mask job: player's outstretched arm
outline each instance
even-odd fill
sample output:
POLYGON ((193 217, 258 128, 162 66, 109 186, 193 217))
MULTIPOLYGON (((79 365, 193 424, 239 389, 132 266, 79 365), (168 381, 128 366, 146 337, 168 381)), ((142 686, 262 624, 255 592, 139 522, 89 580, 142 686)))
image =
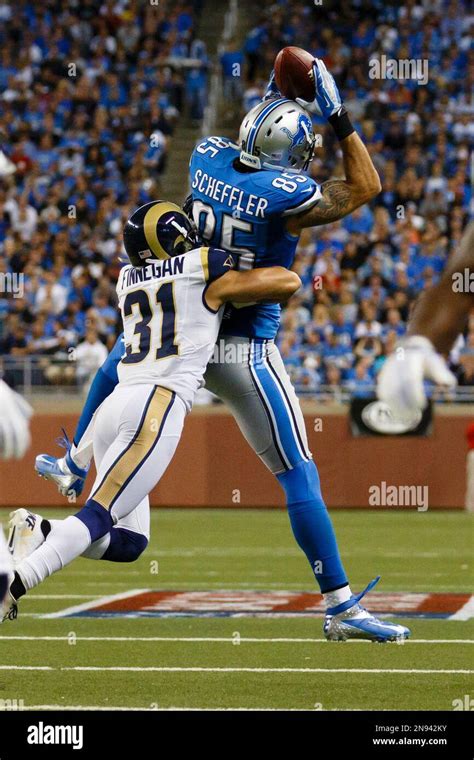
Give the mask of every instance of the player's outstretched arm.
POLYGON ((463 236, 460 247, 448 264, 438 284, 422 294, 416 305, 408 327, 408 335, 400 341, 396 350, 385 362, 378 377, 377 395, 397 412, 403 413, 423 409, 427 403, 424 385, 424 380, 431 380, 434 384, 448 388, 456 385, 456 378, 450 371, 442 354, 448 353, 457 337, 465 328, 470 310, 474 303, 474 293, 464 286, 466 270, 469 276, 474 267, 474 223, 470 223, 463 236))
POLYGON ((297 274, 283 267, 276 266, 265 268, 259 268, 243 272, 232 270, 210 284, 205 294, 206 302, 211 309, 218 310, 225 302, 246 303, 250 302, 269 301, 282 302, 287 300, 301 287, 301 280, 297 274))
POLYGON ((304 228, 321 225, 336 221, 346 216, 377 195, 381 190, 381 185, 379 177, 366 148, 356 131, 341 141, 345 174, 345 180, 329 180, 321 185, 322 197, 318 203, 308 211, 290 218, 287 224, 287 228, 290 233, 296 235, 304 228))
POLYGON ((440 353, 448 353, 457 337, 464 330, 468 317, 469 311, 474 305, 474 291, 456 284, 464 282, 466 270, 469 274, 474 272, 474 221, 465 230, 459 249, 451 258, 438 284, 423 293, 416 303, 408 328, 408 335, 424 335, 440 353))
POLYGON ((347 110, 343 104, 335 81, 322 60, 315 59, 313 67, 315 86, 315 100, 322 114, 333 127, 341 146, 345 176, 345 180, 329 180, 321 185, 322 197, 318 204, 307 211, 291 217, 287 224, 288 232, 297 235, 303 228, 325 224, 339 220, 376 196, 382 190, 378 173, 364 144, 352 125, 347 110))

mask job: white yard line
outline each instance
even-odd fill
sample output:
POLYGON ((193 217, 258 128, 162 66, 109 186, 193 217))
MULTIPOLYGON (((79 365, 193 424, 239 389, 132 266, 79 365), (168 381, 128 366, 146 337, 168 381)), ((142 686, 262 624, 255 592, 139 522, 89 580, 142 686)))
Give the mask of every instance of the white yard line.
MULTIPOLYGON (((135 707, 113 706, 100 706, 64 705, 46 704, 44 705, 25 705, 20 709, 23 711, 36 711, 40 710, 49 711, 47 710, 56 711, 133 711, 155 711, 155 709, 150 707, 135 707)), ((172 708, 161 708, 164 709, 174 709, 172 708)))
POLYGON ((253 708, 249 707, 220 707, 214 708, 206 707, 202 708, 198 707, 135 707, 111 706, 79 706, 47 705, 32 705, 22 707, 22 710, 27 710, 34 711, 41 710, 64 711, 116 711, 135 712, 150 711, 148 712, 189 711, 259 711, 295 711, 314 712, 314 710, 302 708, 279 708, 257 707, 253 708))
POLYGON ((470 675, 474 674, 474 670, 462 669, 384 669, 356 668, 258 668, 246 667, 213 667, 191 666, 187 667, 169 666, 151 666, 147 667, 135 666, 64 666, 58 667, 46 666, 0 665, 0 671, 29 671, 108 672, 137 672, 141 673, 174 672, 219 673, 254 673, 258 674, 269 673, 315 673, 346 674, 350 673, 371 674, 442 674, 446 675, 455 674, 463 674, 470 675))
MULTIPOLYGON (((318 643, 328 643, 326 638, 307 638, 273 637, 268 638, 258 637, 240 637, 236 639, 230 636, 226 637, 199 637, 133 636, 79 636, 73 635, 74 641, 119 642, 153 642, 208 643, 226 643, 236 645, 247 643, 303 643, 307 644, 318 643)), ((69 641, 72 636, 30 636, 26 635, 0 636, 0 641, 69 641)), ((407 639, 402 644, 474 644, 474 639, 407 639)), ((353 639, 345 642, 351 644, 370 644, 373 642, 353 639)))
MULTIPOLYGON (((159 707, 135 707, 111 706, 53 705, 31 705, 22 707, 22 711, 37 711, 41 710, 46 711, 108 711, 141 712, 145 711, 156 712, 166 712, 171 711, 184 712, 203 711, 218 712, 222 711, 253 712, 269 712, 278 711, 286 712, 290 711, 301 712, 311 712, 320 711, 319 709, 305 708, 280 708, 258 707, 185 707, 181 706, 159 707)), ((344 711, 370 711, 370 708, 329 708, 329 711, 335 711, 339 712, 344 711)), ((377 713, 382 710, 387 711, 391 708, 376 708, 377 713)))
POLYGON ((150 589, 128 589, 130 590, 113 595, 93 598, 87 597, 89 601, 82 604, 76 605, 56 612, 43 614, 41 618, 46 619, 59 618, 86 610, 97 605, 96 599, 100 599, 100 605, 105 604, 138 595, 142 593, 146 593, 150 589))
POLYGON ((59 668, 64 671, 81 671, 140 672, 195 672, 238 673, 242 672, 251 673, 341 673, 351 673, 380 674, 384 673, 401 674, 474 674, 474 670, 462 669, 381 669, 359 668, 263 668, 241 667, 204 667, 200 666, 192 667, 154 666, 145 667, 135 666, 69 666, 59 668))
POLYGON ((0 671, 7 671, 11 670, 16 671, 55 671, 59 669, 52 666, 35 666, 13 665, 0 665, 0 671))
POLYGON ((101 595, 85 594, 36 594, 32 593, 34 594, 22 596, 22 605, 24 601, 47 600, 74 599, 86 599, 91 600, 98 599, 102 598, 101 595))

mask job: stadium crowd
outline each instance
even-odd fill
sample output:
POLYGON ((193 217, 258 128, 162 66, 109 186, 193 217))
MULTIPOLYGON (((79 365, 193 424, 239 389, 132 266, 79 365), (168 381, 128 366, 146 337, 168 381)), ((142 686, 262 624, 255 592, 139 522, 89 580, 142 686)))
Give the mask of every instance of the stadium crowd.
POLYGON ((201 120, 206 94, 208 65, 205 45, 193 34, 202 2, 162 0, 158 3, 131 3, 124 0, 47 0, 39 4, 20 0, 16 3, 0 2, 0 146, 4 149, 0 159, 0 274, 22 276, 21 298, 0 292, 0 355, 41 357, 33 382, 71 383, 85 379, 98 367, 119 330, 113 285, 120 265, 122 223, 133 208, 160 196, 160 176, 166 164, 176 120, 184 113, 194 120, 201 120), (64 358, 77 358, 77 363, 64 364, 64 358))
MULTIPOLYGON (((183 111, 199 123, 206 99, 208 63, 205 47, 193 34, 200 1, 160 0, 159 4, 84 0, 7 3, 0 1, 0 141, 4 154, 0 159, 0 275, 23 275, 23 297, 0 293, 0 355, 40 357, 37 381, 62 384, 86 381, 114 342, 118 327, 114 285, 120 262, 122 223, 130 209, 159 196, 159 178, 169 156, 174 126, 183 111)), ((243 46, 231 39, 220 59, 226 100, 240 102, 246 111, 260 100, 277 51, 294 43, 323 58, 335 76, 356 127, 362 133, 383 182, 380 197, 341 222, 304 232, 295 265, 304 287, 284 311, 278 341, 287 366, 298 388, 314 392, 324 386, 330 397, 343 388, 365 394, 385 358, 405 330, 411 304, 418 293, 436 281, 448 258, 457 247, 472 202, 468 180, 469 153, 474 139, 473 103, 469 96, 473 78, 472 23, 465 0, 406 0, 403 5, 382 0, 315 4, 286 0, 261 0, 256 26, 249 32, 243 46), (427 61, 428 81, 391 79, 380 67, 376 76, 370 63, 381 58, 427 61)), ((310 170, 318 183, 343 173, 337 142, 322 118, 314 114, 315 129, 323 138, 310 170)), ((474 319, 451 353, 451 362, 462 385, 474 385, 474 319)))
MULTIPOLYGON (((379 197, 339 223, 305 231, 299 246, 296 268, 304 284, 284 312, 278 341, 287 367, 299 390, 315 391, 324 384, 329 395, 336 395, 341 386, 360 395, 367 393, 387 354, 393 351, 398 338, 404 334, 411 305, 420 292, 436 282, 449 256, 456 250, 472 204, 469 163, 474 141, 474 102, 471 95, 474 82, 473 15, 469 16, 467 3, 462 0, 406 0, 403 4, 386 2, 328 3, 314 7, 298 2, 264 2, 259 23, 249 32, 241 53, 245 65, 247 86, 243 94, 244 111, 259 101, 275 56, 282 47, 295 44, 324 59, 337 81, 353 121, 364 138, 382 181, 383 190, 379 197), (391 79, 389 70, 381 67, 389 61, 413 61, 412 73, 427 71, 426 84, 412 79, 391 79)), ((310 170, 317 182, 344 174, 333 130, 315 113, 315 131, 322 136, 322 146, 310 170)), ((474 314, 465 335, 458 339, 449 359, 461 385, 474 385, 474 314)))

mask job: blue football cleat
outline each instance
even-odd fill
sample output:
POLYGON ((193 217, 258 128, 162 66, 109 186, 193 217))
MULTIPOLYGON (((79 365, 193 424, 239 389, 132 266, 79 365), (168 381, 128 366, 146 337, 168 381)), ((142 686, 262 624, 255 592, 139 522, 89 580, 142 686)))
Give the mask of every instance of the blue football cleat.
POLYGON ((66 449, 66 455, 60 459, 47 454, 41 454, 36 457, 35 464, 35 471, 42 477, 55 483, 60 493, 65 496, 73 494, 77 497, 82 493, 88 471, 88 468, 84 469, 80 468, 75 464, 70 455, 71 444, 66 434, 63 429, 64 437, 58 439, 58 443, 66 449))
POLYGON ((397 641, 402 641, 410 637, 410 630, 404 626, 387 621, 383 621, 368 612, 359 602, 380 580, 379 575, 361 593, 352 596, 349 600, 327 610, 323 630, 327 639, 333 641, 344 641, 350 639, 360 639, 378 642, 397 641))

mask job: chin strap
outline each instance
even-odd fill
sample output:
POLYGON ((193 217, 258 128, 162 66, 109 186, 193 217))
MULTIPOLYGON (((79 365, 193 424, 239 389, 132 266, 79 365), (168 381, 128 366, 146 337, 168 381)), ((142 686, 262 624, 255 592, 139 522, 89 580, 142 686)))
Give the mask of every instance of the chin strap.
POLYGON ((373 589, 380 580, 381 576, 379 575, 369 583, 365 589, 357 595, 352 595, 350 599, 334 607, 327 609, 327 614, 333 616, 341 613, 349 609, 360 601, 367 593, 373 589))

